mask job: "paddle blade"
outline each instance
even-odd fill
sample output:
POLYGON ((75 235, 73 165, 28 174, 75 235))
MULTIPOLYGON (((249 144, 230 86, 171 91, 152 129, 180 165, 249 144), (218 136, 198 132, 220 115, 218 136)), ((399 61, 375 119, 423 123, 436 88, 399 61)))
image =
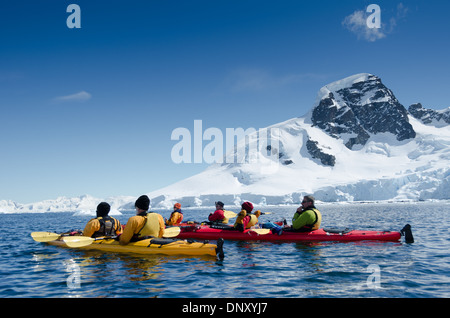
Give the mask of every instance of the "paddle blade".
POLYGON ((263 235, 271 233, 271 230, 269 229, 250 229, 250 231, 254 232, 260 235, 263 235))
POLYGON ((63 240, 69 248, 70 247, 82 247, 87 246, 91 244, 96 240, 94 239, 89 237, 81 236, 67 236, 69 237, 64 237, 63 240))
POLYGON ((225 217, 229 219, 232 218, 236 217, 237 215, 237 213, 231 211, 225 210, 224 213, 225 217))
POLYGON ((181 231, 180 227, 168 227, 170 228, 166 228, 163 235, 164 238, 168 238, 175 237, 179 235, 181 231))
POLYGON ((60 234, 49 232, 32 232, 31 235, 32 239, 38 242, 47 242, 55 240, 59 238, 60 236, 60 234))

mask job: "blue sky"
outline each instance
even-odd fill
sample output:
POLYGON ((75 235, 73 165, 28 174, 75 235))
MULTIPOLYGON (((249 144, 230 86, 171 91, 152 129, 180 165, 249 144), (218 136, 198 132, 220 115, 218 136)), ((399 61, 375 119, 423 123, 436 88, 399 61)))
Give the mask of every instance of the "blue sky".
POLYGON ((26 203, 64 196, 69 197, 88 194, 101 198, 117 195, 138 195, 152 191, 202 171, 207 164, 174 164, 171 158, 171 149, 177 142, 170 139, 174 128, 183 127, 193 130, 194 120, 203 120, 203 128, 261 128, 304 114, 312 107, 319 89, 328 83, 358 73, 367 72, 379 76, 405 107, 418 101, 428 108, 441 109, 449 106, 448 93, 450 72, 449 19, 450 2, 446 1, 268 1, 229 0, 203 1, 190 0, 108 1, 19 1, 0 2, 0 198, 26 203), (381 28, 370 34, 360 22, 370 4, 377 4, 381 9, 381 28), (66 24, 68 4, 77 3, 81 9, 81 29, 69 29, 66 24))

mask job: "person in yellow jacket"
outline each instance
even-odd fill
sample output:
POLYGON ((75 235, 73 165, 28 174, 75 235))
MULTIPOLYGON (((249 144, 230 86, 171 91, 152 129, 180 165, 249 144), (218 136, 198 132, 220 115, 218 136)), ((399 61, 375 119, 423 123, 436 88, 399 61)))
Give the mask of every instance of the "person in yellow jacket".
POLYGON ((83 231, 83 236, 92 237, 112 236, 116 235, 120 235, 122 232, 122 227, 118 219, 108 216, 110 209, 110 205, 106 202, 102 202, 97 206, 96 213, 96 218, 90 220, 86 225, 83 231))
POLYGON ((304 196, 301 207, 299 207, 293 217, 292 222, 292 230, 297 231, 305 232, 319 229, 321 224, 322 216, 318 209, 314 206, 315 200, 313 196, 308 195, 304 196))
POLYGON ((136 200, 135 204, 136 212, 136 216, 130 217, 119 240, 120 245, 125 245, 132 241, 140 240, 148 236, 157 237, 162 237, 164 233, 165 227, 163 218, 160 214, 152 212, 148 212, 150 204, 150 200, 147 195, 142 195, 136 200))
POLYGON ((169 219, 166 221, 166 225, 171 226, 176 226, 180 224, 182 222, 183 218, 183 213, 181 209, 181 205, 180 203, 176 203, 174 206, 174 210, 171 214, 169 219))
POLYGON ((240 231, 245 231, 243 230, 248 229, 257 224, 258 220, 258 219, 261 214, 260 210, 257 210, 254 214, 250 214, 253 209, 253 205, 252 203, 247 201, 242 204, 242 209, 238 215, 235 222, 234 227, 235 228, 240 231))

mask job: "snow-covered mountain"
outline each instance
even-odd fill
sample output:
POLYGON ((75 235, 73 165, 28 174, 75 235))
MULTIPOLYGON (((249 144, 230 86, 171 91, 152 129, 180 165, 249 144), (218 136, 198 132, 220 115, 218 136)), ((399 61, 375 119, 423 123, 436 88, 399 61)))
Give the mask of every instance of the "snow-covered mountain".
MULTIPOLYGON (((408 200, 450 199, 450 138, 449 109, 438 111, 423 108, 421 104, 410 105, 408 112, 378 77, 365 73, 351 76, 327 85, 320 89, 314 107, 305 115, 257 131, 240 141, 231 152, 226 154, 222 163, 213 164, 201 173, 149 194, 153 208, 169 208, 179 201, 183 207, 194 206, 212 206, 217 199, 228 205, 239 205, 246 199, 258 205, 273 204, 299 204, 304 194, 313 194, 318 200, 331 202, 340 201, 408 200)), ((86 196, 75 198, 63 198, 25 205, 9 201, 0 201, 0 212, 57 211, 95 211, 95 206, 103 200, 111 203, 113 211, 133 208, 135 197, 122 197, 99 199, 86 196)))
MULTIPOLYGON (((238 205, 244 200, 249 200, 257 204, 282 204, 299 203, 305 194, 313 194, 318 200, 329 201, 406 200, 450 199, 450 125, 445 121, 448 111, 423 110, 426 114, 425 121, 415 112, 411 115, 379 78, 370 74, 358 74, 327 85, 320 89, 314 107, 304 116, 288 120, 265 129, 272 140, 270 145, 259 150, 257 154, 250 154, 248 149, 256 149, 249 141, 241 141, 233 151, 227 154, 227 158, 236 158, 239 153, 246 153, 245 163, 233 163, 215 164, 199 174, 149 194, 153 206, 168 207, 178 200, 185 206, 212 206, 215 201, 220 200, 227 204, 238 205)), ((260 134, 265 136, 266 132, 260 130, 248 139, 256 143, 260 134)))
POLYGON ((422 123, 432 125, 438 127, 444 127, 450 124, 450 106, 446 109, 436 111, 431 109, 424 109, 420 103, 417 103, 410 106, 408 110, 410 114, 421 121, 422 123))
POLYGON ((407 111, 398 101, 390 90, 382 84, 378 77, 368 74, 358 74, 330 84, 322 88, 319 92, 317 105, 312 109, 311 120, 313 125, 319 127, 333 137, 342 139, 348 149, 359 149, 364 146, 373 134, 390 133, 399 141, 413 138, 417 135, 409 121, 407 111))

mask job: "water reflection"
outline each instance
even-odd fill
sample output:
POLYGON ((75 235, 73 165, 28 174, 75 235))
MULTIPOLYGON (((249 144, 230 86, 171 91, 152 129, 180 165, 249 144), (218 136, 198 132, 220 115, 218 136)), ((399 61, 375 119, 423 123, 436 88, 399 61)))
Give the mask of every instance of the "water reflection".
POLYGON ((303 267, 305 271, 315 272, 319 272, 323 270, 322 268, 326 265, 326 259, 322 255, 322 247, 327 245, 326 243, 318 242, 300 242, 295 244, 295 249, 300 252, 300 256, 305 263, 303 267))
POLYGON ((168 288, 180 284, 180 290, 184 289, 184 281, 188 275, 196 276, 203 272, 207 273, 217 267, 215 260, 207 256, 203 256, 188 258, 180 256, 174 256, 107 253, 99 251, 86 251, 64 250, 60 253, 33 253, 31 257, 33 272, 41 276, 34 281, 42 286, 42 290, 49 290, 49 274, 53 283, 57 284, 52 287, 52 291, 67 297, 110 297, 137 296, 156 297, 166 292, 168 288))

